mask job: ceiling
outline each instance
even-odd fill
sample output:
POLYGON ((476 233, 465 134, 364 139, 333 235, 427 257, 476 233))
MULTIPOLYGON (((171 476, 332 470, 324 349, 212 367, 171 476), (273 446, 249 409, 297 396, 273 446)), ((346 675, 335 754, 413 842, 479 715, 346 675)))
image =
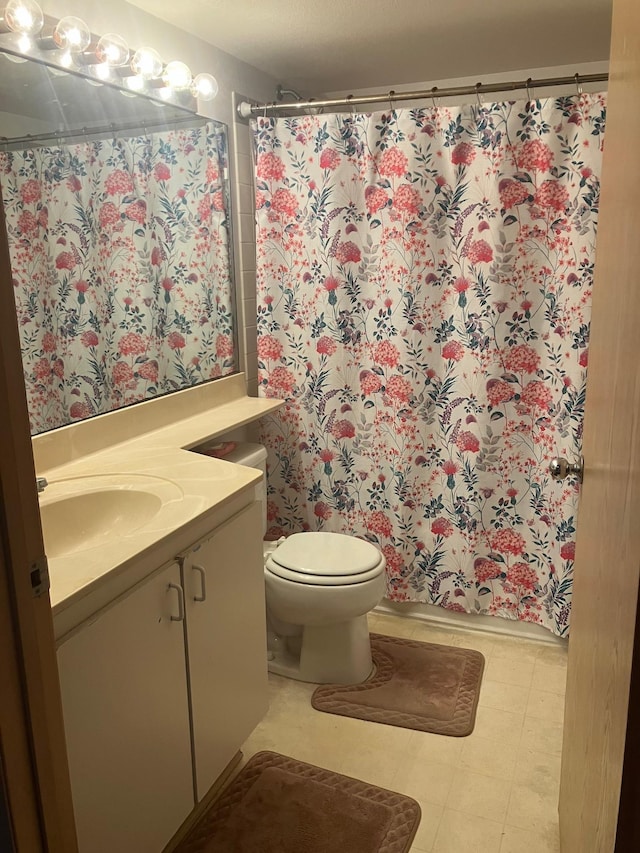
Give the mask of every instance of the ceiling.
POLYGON ((133 5, 202 38, 274 77, 278 82, 301 89, 306 95, 317 95, 332 91, 452 78, 608 59, 609 52, 611 0, 177 0, 128 0, 133 5))

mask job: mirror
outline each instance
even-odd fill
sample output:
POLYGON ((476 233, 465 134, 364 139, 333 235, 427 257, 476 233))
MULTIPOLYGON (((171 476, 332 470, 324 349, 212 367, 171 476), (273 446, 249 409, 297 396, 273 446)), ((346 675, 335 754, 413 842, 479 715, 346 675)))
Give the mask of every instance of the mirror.
POLYGON ((230 374, 237 368, 226 127, 194 113, 191 95, 186 106, 142 95, 5 51, 0 38, 0 174, 32 435, 230 374))

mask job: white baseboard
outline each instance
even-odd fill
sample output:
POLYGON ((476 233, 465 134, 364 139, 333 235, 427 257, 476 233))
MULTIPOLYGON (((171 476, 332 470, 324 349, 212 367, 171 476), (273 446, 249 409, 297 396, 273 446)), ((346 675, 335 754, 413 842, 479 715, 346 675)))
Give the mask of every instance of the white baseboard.
POLYGON ((504 619, 498 617, 454 612, 437 606, 418 602, 396 602, 385 599, 374 609, 375 613, 413 618, 436 625, 484 633, 490 633, 531 640, 565 648, 569 640, 558 637, 543 627, 537 624, 504 619))

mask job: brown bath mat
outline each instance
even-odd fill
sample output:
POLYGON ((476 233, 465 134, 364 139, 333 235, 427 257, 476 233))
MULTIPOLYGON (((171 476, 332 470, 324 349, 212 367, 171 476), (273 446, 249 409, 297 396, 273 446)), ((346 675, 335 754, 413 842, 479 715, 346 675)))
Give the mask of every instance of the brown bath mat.
POLYGON ((312 697, 312 706, 320 711, 439 734, 453 736, 467 736, 473 731, 485 658, 477 651, 373 634, 371 640, 375 671, 367 681, 357 685, 324 685, 316 689, 312 697))
POLYGON ((180 845, 175 853, 339 853, 408 853, 420 820, 420 807, 413 799, 276 753, 260 752, 253 757, 180 845))

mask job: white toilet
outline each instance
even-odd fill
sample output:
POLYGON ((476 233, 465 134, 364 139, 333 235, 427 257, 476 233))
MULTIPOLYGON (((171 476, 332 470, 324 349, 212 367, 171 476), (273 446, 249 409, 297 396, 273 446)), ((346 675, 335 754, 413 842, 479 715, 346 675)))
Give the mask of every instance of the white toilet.
MULTIPOLYGON (((323 532, 295 533, 277 543, 265 543, 265 577, 269 663, 269 671, 298 680, 319 683, 359 683, 368 678, 373 669, 367 615, 379 602, 385 593, 385 558, 376 546, 362 539, 342 534, 323 532)), ((262 469, 266 480, 266 451, 261 445, 241 444, 225 458, 236 463, 262 469)), ((265 508, 264 527, 266 532, 266 481, 256 491, 265 508)))

